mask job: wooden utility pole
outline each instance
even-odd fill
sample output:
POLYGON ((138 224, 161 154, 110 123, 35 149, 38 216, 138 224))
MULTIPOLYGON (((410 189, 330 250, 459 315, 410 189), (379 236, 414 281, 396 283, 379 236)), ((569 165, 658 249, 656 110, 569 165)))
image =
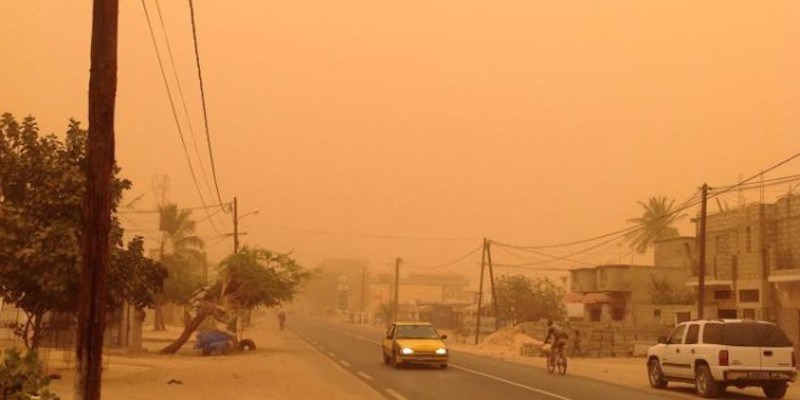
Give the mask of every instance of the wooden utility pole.
POLYGON ((78 325, 76 355, 77 367, 73 397, 77 400, 99 400, 101 394, 103 337, 105 326, 106 308, 105 297, 106 271, 110 260, 111 194, 114 160, 114 118, 117 75, 118 0, 94 0, 90 61, 88 121, 86 192, 83 207, 84 232, 82 246, 82 263, 78 312, 78 325))
POLYGON ((402 259, 397 256, 395 264, 394 291, 393 307, 392 314, 392 321, 396 321, 398 314, 399 290, 399 282, 400 278, 399 274, 400 266, 402 259))
POLYGON ((487 260, 490 279, 490 285, 492 293, 492 302, 494 311, 495 319, 495 331, 499 329, 499 319, 497 299, 495 288, 495 283, 493 273, 493 267, 491 255, 491 241, 487 240, 485 245, 486 247, 486 256, 487 260))
POLYGON ((698 280, 698 319, 704 318, 705 296, 705 282, 706 260, 706 229, 707 209, 708 185, 704 183, 702 187, 701 202, 700 229, 699 235, 699 257, 698 280))
POLYGON ((481 313, 482 302, 484 273, 487 251, 487 240, 488 239, 484 238, 482 255, 480 277, 479 289, 477 310, 476 319, 476 323, 475 342, 476 346, 479 342, 481 313))
POLYGON ((233 228, 234 250, 234 254, 238 254, 239 249, 238 226, 238 202, 237 197, 234 197, 233 202, 233 228))

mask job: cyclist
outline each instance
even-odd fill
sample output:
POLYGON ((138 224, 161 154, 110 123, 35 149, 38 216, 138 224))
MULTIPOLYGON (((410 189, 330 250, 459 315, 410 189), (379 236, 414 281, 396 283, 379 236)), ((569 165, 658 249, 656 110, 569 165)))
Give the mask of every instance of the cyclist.
POLYGON ((548 320, 547 323, 548 327, 547 336, 544 342, 546 344, 550 341, 551 337, 553 340, 551 349, 551 353, 555 359, 556 353, 554 352, 558 351, 558 355, 564 356, 563 349, 567 342, 568 336, 567 332, 558 325, 553 322, 552 320, 548 320))

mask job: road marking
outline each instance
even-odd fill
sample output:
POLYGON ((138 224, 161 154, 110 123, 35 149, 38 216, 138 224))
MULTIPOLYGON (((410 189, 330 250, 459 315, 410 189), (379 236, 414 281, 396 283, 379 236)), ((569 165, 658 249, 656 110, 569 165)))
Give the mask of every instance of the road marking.
POLYGON ((450 366, 473 374, 485 377, 491 379, 514 386, 530 391, 549 396, 555 398, 563 400, 573 400, 570 398, 566 397, 550 392, 539 389, 495 376, 478 371, 463 367, 455 365, 454 366, 451 362, 450 366))
MULTIPOLYGON (((573 400, 573 399, 540 389, 495 376, 450 363, 449 365, 454 368, 477 375, 481 376, 524 389, 530 391, 562 400, 573 400)), ((382 346, 382 343, 377 341, 371 340, 362 336, 351 333, 344 330, 334 328, 326 327, 326 329, 332 330, 359 340, 377 345, 382 346)), ((399 400, 408 400, 398 393, 390 389, 385 390, 391 395, 399 400)))
POLYGON ((317 345, 317 341, 313 340, 310 341, 311 344, 316 346, 317 345))
POLYGON ((324 351, 326 350, 324 346, 320 345, 317 346, 320 351, 324 351))
POLYGON ((331 352, 327 352, 327 353, 330 357, 335 358, 335 353, 331 352))
POLYGON ((369 375, 361 371, 358 371, 357 374, 363 378, 367 380, 373 380, 373 378, 369 375))
POLYGON ((350 367, 351 365, 350 363, 344 360, 340 360, 339 362, 344 366, 346 367, 350 367))
POLYGON ((386 389, 386 392, 396 399, 399 400, 406 400, 408 399, 392 389, 386 389))

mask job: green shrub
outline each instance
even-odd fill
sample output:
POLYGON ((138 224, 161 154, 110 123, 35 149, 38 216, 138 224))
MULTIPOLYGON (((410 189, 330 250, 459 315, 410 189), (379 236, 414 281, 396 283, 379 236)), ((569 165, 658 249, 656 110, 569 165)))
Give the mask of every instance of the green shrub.
POLYGON ((47 389, 51 379, 44 372, 43 364, 39 359, 35 351, 29 351, 23 356, 19 349, 15 348, 9 348, 4 351, 2 364, 0 366, 0 390, 2 394, 2 400, 28 400, 32 399, 47 400, 59 400, 58 396, 47 389))

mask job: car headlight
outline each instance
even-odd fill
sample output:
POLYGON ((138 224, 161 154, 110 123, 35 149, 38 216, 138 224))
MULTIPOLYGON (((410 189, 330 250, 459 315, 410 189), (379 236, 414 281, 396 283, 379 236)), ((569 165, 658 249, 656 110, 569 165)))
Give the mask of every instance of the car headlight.
POLYGON ((409 355, 414 353, 414 350, 410 348, 404 348, 400 351, 405 355, 409 355))
POLYGON ((447 350, 444 348, 440 348, 436 350, 436 354, 440 355, 444 355, 447 354, 447 350))

